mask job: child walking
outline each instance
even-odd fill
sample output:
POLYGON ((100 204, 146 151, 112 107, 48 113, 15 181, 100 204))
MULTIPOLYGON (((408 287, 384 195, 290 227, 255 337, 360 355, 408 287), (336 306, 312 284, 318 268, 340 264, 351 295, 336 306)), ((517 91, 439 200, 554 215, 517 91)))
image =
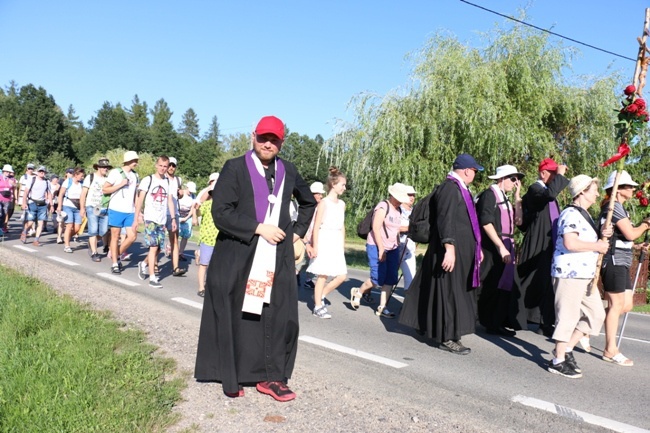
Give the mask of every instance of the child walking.
POLYGON ((323 319, 332 318, 324 304, 325 297, 339 286, 347 278, 347 267, 344 254, 345 229, 344 225, 345 203, 338 197, 346 191, 346 177, 337 167, 330 167, 326 188, 329 194, 317 205, 311 242, 314 252, 309 256, 312 259, 307 271, 317 275, 314 291, 314 305, 313 315, 323 319), (328 282, 328 277, 334 277, 328 282))

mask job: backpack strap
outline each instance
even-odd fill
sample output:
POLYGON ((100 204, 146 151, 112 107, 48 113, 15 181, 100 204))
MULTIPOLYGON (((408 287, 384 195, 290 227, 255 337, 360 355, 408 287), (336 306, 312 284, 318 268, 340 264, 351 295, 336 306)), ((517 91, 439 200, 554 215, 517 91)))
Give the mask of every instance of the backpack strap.
MULTIPOLYGON (((31 192, 34 185, 35 184, 36 176, 34 176, 33 178, 32 176, 32 181, 28 190, 27 194, 27 198, 30 199, 31 199, 31 192)), ((26 174, 25 175, 26 177, 26 174)))

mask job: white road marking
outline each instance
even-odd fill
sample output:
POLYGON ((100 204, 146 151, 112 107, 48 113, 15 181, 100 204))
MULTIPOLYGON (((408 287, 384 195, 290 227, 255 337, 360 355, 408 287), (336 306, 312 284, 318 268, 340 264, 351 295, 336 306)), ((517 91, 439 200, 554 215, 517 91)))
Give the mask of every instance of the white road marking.
POLYGON ((21 245, 12 245, 16 248, 27 252, 34 253, 32 252, 37 252, 37 250, 33 248, 28 247, 21 245))
POLYGON ((200 302, 193 301, 180 297, 175 297, 170 299, 174 301, 185 305, 186 305, 202 310, 203 308, 203 303, 198 303, 200 302))
POLYGON ((634 433, 650 433, 650 430, 648 430, 606 418, 573 409, 545 401, 521 395, 516 395, 511 400, 516 403, 520 403, 527 406, 546 411, 565 417, 578 421, 600 426, 617 432, 634 433))
POLYGON ((79 264, 75 262, 74 262, 64 259, 54 256, 46 256, 50 259, 70 266, 78 266, 79 264))
MULTIPOLYGON (((622 339, 624 340, 628 340, 643 343, 650 344, 650 341, 646 340, 633 338, 631 337, 627 337, 623 336, 622 339)), ((601 333, 598 335, 605 336, 605 333, 601 333)), ((618 338, 618 333, 616 337, 618 338)))
POLYGON ((354 349, 309 336, 300 336, 299 340, 316 345, 347 354, 396 368, 403 368, 408 366, 408 364, 386 358, 354 349))
POLYGON ((104 272, 100 272, 96 274, 103 278, 122 284, 132 287, 139 286, 140 284, 133 282, 129 280, 109 273, 104 272))

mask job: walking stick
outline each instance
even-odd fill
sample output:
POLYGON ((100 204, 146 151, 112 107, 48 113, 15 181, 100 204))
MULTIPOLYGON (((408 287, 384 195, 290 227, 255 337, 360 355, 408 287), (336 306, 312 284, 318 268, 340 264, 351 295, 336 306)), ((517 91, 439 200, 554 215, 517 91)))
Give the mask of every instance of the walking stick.
MULTIPOLYGON (((648 237, 649 233, 646 232, 643 244, 644 246, 641 251, 638 262, 635 278, 632 287, 633 294, 636 288, 640 275, 641 268, 647 254, 647 248, 645 245, 648 241, 648 237)), ((619 348, 623 337, 624 331, 628 317, 629 312, 625 312, 624 318, 619 335, 617 341, 617 348, 619 348)))

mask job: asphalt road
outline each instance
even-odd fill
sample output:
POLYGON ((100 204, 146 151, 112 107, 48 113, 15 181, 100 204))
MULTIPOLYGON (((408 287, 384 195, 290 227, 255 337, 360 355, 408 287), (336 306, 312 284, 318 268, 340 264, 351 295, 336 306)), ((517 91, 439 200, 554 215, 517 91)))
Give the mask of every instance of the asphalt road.
MULTIPOLYGON (((592 338, 592 352, 588 354, 577 350, 576 358, 583 370, 583 379, 571 380, 548 373, 545 368, 553 346, 551 341, 531 331, 519 331, 514 338, 502 338, 488 335, 480 330, 474 335, 463 337, 464 344, 473 350, 469 356, 458 356, 437 349, 432 342, 419 336, 411 329, 398 324, 396 320, 376 317, 373 308, 363 303, 358 311, 351 310, 348 297, 351 287, 358 286, 367 276, 366 272, 350 269, 346 283, 328 297, 332 319, 324 320, 311 315, 313 291, 300 289, 301 342, 298 361, 321 369, 326 380, 348 380, 360 382, 368 392, 389 392, 415 406, 430 405, 442 410, 456 410, 476 419, 476 424, 494 425, 496 431, 523 431, 516 425, 540 425, 530 431, 575 431, 603 431, 607 429, 632 432, 650 431, 650 412, 647 408, 650 382, 650 315, 630 314, 621 349, 636 365, 630 369, 601 361, 604 336, 592 338)), ((40 247, 20 243, 17 234, 17 222, 12 220, 12 232, 1 240, 0 246, 33 259, 35 275, 41 260, 54 261, 59 265, 94 278, 108 279, 134 292, 199 317, 203 299, 197 296, 197 266, 191 261, 187 276, 171 277, 171 263, 165 258, 160 259, 162 289, 149 288, 147 281, 138 280, 136 264, 146 253, 139 241, 133 247, 134 258, 117 278, 110 274, 110 260, 92 263, 85 246, 72 244, 74 253, 65 253, 52 234, 42 236, 40 247)), ((400 287, 390 305, 391 310, 399 311, 404 291, 400 287)), ((188 256, 193 257, 195 245, 189 244, 187 250, 188 256)))

